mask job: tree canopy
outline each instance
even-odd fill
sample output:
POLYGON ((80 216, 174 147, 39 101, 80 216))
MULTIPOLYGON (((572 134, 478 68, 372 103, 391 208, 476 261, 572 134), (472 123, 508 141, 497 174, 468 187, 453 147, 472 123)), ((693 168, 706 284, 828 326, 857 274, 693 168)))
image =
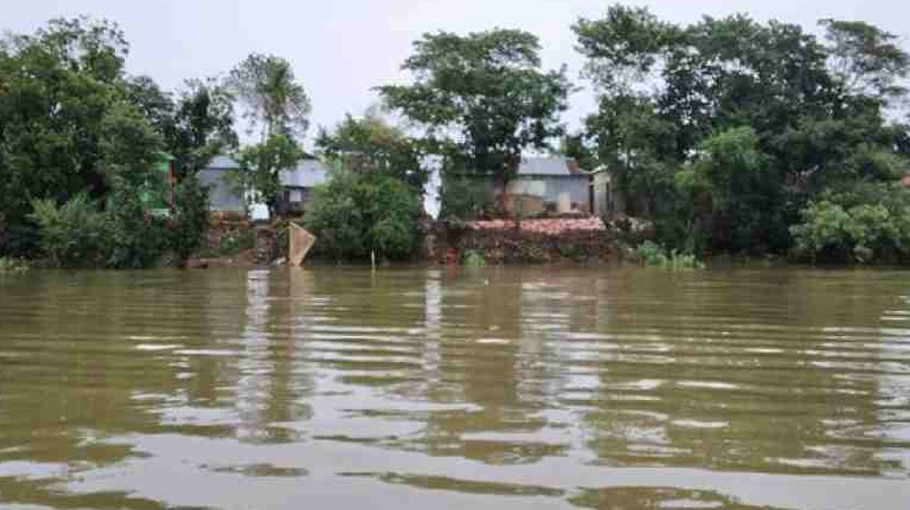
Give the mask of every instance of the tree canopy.
POLYGON ((593 81, 599 96, 599 111, 586 119, 587 137, 596 142, 598 161, 616 176, 630 214, 654 218, 665 243, 705 250, 745 252, 786 251, 792 244, 788 226, 799 221, 799 212, 822 191, 869 180, 894 182, 907 168, 906 151, 899 148, 907 133, 906 126, 887 122, 885 109, 906 96, 901 84, 910 67, 907 54, 897 45, 895 36, 863 22, 821 21, 826 36, 820 38, 795 25, 771 21, 763 24, 744 15, 710 18, 684 27, 659 20, 646 9, 615 5, 600 19, 581 19, 574 26, 580 52, 587 58, 586 75, 593 81))
POLYGON ((244 117, 250 124, 250 129, 260 129, 262 142, 274 135, 281 135, 293 139, 304 135, 309 127, 309 117, 312 107, 303 85, 296 77, 291 64, 286 60, 277 56, 252 53, 231 71, 226 83, 227 87, 239 101, 244 117))
POLYGON ((97 201, 118 186, 141 181, 163 146, 162 140, 142 111, 129 100, 124 64, 129 49, 123 34, 115 24, 78 18, 69 20, 57 19, 30 35, 9 35, 0 42, 0 253, 27 254, 37 247, 36 226, 28 218, 32 201, 47 199, 62 203, 82 193, 97 201))
POLYGON ((563 133, 559 115, 566 109, 569 86, 564 69, 545 72, 541 70, 539 41, 536 36, 520 30, 496 29, 464 36, 446 32, 425 35, 414 44, 414 54, 401 66, 415 77, 413 84, 384 86, 378 88, 388 105, 424 127, 426 139, 439 152, 446 156, 449 167, 462 171, 494 174, 505 184, 517 171, 523 150, 545 148, 552 137, 563 133))
POLYGON ((420 143, 410 138, 401 130, 389 124, 375 111, 370 111, 360 120, 349 115, 331 132, 322 129, 316 141, 316 146, 328 159, 341 159, 349 170, 358 173, 378 172, 392 176, 408 184, 421 195, 428 177, 426 169, 422 165, 421 159, 424 154, 420 143))

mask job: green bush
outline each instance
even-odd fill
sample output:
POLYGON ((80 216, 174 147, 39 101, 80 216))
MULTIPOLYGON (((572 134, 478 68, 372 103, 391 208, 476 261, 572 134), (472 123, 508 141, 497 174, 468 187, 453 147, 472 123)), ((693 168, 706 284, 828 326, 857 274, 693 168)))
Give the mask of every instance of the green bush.
POLYGON ((104 214, 99 211, 96 203, 83 194, 79 194, 61 206, 51 199, 33 201, 31 218, 39 227, 39 246, 53 267, 93 267, 105 265, 109 252, 107 244, 107 232, 108 224, 104 214))
POLYGON ((478 250, 471 249, 464 252, 462 256, 462 264, 467 267, 474 268, 480 268, 485 267, 486 263, 485 257, 482 251, 478 250))
POLYGON ((0 257, 0 275, 23 274, 29 270, 28 264, 24 261, 11 258, 6 258, 0 257))
POLYGON ((124 195, 116 195, 110 200, 106 211, 100 211, 96 203, 83 194, 79 194, 59 207, 53 200, 37 200, 32 203, 33 211, 30 218, 38 224, 40 247, 52 266, 70 268, 102 267, 113 268, 140 268, 151 267, 159 261, 166 249, 166 239, 164 231, 164 220, 148 213, 138 199, 132 199, 124 195))
POLYGON ((368 259, 373 250, 378 256, 392 259, 401 259, 410 255, 416 246, 420 205, 419 198, 412 188, 399 180, 380 173, 358 174, 340 168, 333 171, 327 183, 317 187, 304 219, 305 226, 319 238, 318 249, 328 253, 337 260, 368 259))
POLYGON ((637 247, 636 254, 640 264, 651 267, 658 267, 677 270, 682 269, 705 269, 705 264, 698 259, 695 255, 682 253, 676 250, 667 253, 663 248, 651 241, 646 241, 637 247))
POLYGON ((910 254, 910 198, 906 190, 883 187, 873 188, 866 187, 838 193, 825 193, 821 200, 809 204, 801 213, 802 222, 790 228, 795 242, 794 254, 797 258, 814 262, 846 262, 853 261, 863 263, 878 261, 894 262, 907 259, 910 254))
POLYGON ((192 256, 201 250, 205 241, 209 226, 208 206, 209 200, 209 189, 202 185, 196 177, 186 178, 177 186, 174 196, 174 207, 168 226, 168 247, 176 254, 182 266, 192 256))
POLYGON ((106 235, 107 259, 102 266, 115 269, 137 269, 153 267, 158 264, 168 248, 168 236, 166 230, 166 219, 150 213, 136 194, 123 193, 115 195, 108 209, 104 214, 106 221, 106 235))

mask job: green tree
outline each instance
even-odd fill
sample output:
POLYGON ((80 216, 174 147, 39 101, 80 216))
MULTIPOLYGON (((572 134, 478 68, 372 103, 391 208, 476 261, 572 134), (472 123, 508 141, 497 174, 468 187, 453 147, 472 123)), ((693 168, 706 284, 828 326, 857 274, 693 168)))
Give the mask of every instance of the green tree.
POLYGON ((278 194, 281 188, 280 172, 292 169, 304 155, 296 138, 305 134, 308 127, 311 104, 303 86, 296 78, 290 63, 284 59, 271 55, 251 54, 232 70, 225 86, 240 103, 244 118, 248 121, 251 129, 260 128, 261 138, 259 143, 244 148, 235 155, 241 166, 240 181, 253 189, 267 206, 271 217, 275 217, 277 210, 278 194))
POLYGON ((282 135, 291 139, 304 135, 309 126, 309 115, 311 111, 311 102, 303 86, 297 79, 289 62, 281 57, 254 53, 250 55, 232 70, 226 82, 228 89, 240 103, 243 116, 250 124, 251 129, 260 128, 260 139, 264 144, 273 135, 282 135))
POLYGON ((415 51, 402 67, 414 75, 415 83, 405 86, 385 86, 378 88, 388 105, 402 112, 410 119, 425 126, 427 140, 446 156, 447 168, 493 175, 504 188, 517 172, 523 150, 531 148, 545 148, 551 138, 563 133, 558 117, 565 109, 569 86, 564 70, 544 72, 540 69, 539 42, 536 36, 519 30, 497 29, 465 36, 444 32, 426 35, 414 44, 415 51))
POLYGON ((274 134, 263 142, 242 148, 236 153, 235 158, 241 167, 237 176, 242 188, 255 190, 257 199, 265 203, 272 218, 276 215, 279 194, 282 188, 280 178, 281 172, 294 167, 304 154, 297 144, 290 138, 282 134, 274 134))
POLYGON ((326 184, 317 187, 305 219, 307 228, 320 238, 319 249, 327 251, 335 260, 352 260, 368 258, 373 251, 382 258, 397 259, 405 258, 412 253, 416 244, 420 203, 419 196, 412 188, 396 178, 380 172, 354 172, 337 165, 326 184))
POLYGON ((743 15, 709 18, 685 27, 660 21, 646 9, 612 6, 602 19, 581 19, 574 27, 582 54, 588 59, 585 68, 600 97, 598 112, 586 118, 587 135, 598 144, 598 160, 614 174, 630 214, 653 218, 661 239, 680 248, 696 245, 715 251, 786 251, 792 241, 787 227, 801 220, 799 211, 827 188, 844 189, 861 180, 888 181, 899 177, 907 163, 906 127, 887 122, 884 109, 906 95, 899 85, 909 69, 907 54, 896 45, 894 36, 867 24, 823 20, 828 35, 820 39, 796 25, 775 22, 759 23, 743 15))
POLYGON ((899 81, 907 76, 910 59, 907 54, 897 43, 898 37, 867 23, 823 19, 818 23, 826 29, 825 37, 828 43, 827 50, 832 77, 835 83, 838 100, 845 102, 854 97, 870 97, 884 104, 890 99, 899 98, 906 94, 906 89, 899 81))
POLYGON ((589 172, 595 170, 599 165, 596 148, 592 148, 590 138, 587 133, 581 132, 568 134, 563 137, 558 152, 566 157, 573 158, 578 164, 581 169, 589 172))
POLYGON ((679 219, 688 223, 682 243, 687 251, 698 252, 717 247, 736 252, 764 252, 781 236, 786 236, 787 227, 777 210, 765 207, 779 200, 773 195, 779 192, 778 179, 772 172, 769 157, 758 149, 758 137, 751 128, 741 127, 722 132, 703 140, 698 158, 675 175, 675 183, 684 207, 682 214, 678 214, 679 219))
POLYGON ((227 90, 213 79, 187 81, 173 108, 172 120, 165 130, 164 135, 167 150, 175 158, 178 177, 174 191, 172 212, 169 224, 169 246, 177 256, 181 266, 204 245, 209 224, 208 217, 209 190, 198 181, 198 174, 216 155, 237 148, 238 138, 233 127, 233 98, 227 90))
POLYGON ((188 80, 179 92, 173 111, 171 124, 163 133, 167 151, 176 158, 179 178, 194 177, 218 154, 236 149, 238 145, 238 138, 234 128, 234 120, 233 97, 226 88, 213 79, 205 80, 188 80))
POLYGON ((118 187, 145 181, 145 175, 161 146, 160 139, 143 113, 129 101, 124 70, 128 44, 116 24, 79 18, 69 20, 57 19, 30 35, 7 35, 0 43, 0 254, 29 255, 37 248, 37 225, 29 219, 35 200, 50 200, 61 205, 83 192, 94 202, 103 200, 118 187))
POLYGON ((423 187, 427 181, 428 174, 421 164, 422 151, 418 143, 408 137, 400 130, 388 124, 374 111, 370 111, 360 120, 349 115, 330 133, 322 129, 316 141, 316 145, 328 158, 343 160, 347 168, 357 173, 378 172, 392 176, 412 186, 416 192, 423 194, 423 187))

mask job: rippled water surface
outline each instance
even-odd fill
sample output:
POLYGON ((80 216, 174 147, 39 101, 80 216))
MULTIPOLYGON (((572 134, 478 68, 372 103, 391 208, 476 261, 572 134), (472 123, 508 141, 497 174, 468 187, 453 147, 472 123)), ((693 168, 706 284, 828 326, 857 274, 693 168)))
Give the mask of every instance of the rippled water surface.
POLYGON ((0 279, 0 507, 7 509, 102 509, 495 508, 751 509, 758 508, 907 510, 910 504, 910 273, 876 271, 730 270, 678 273, 632 269, 494 269, 470 273, 431 269, 370 270, 319 268, 310 270, 88 273, 40 272, 0 279))

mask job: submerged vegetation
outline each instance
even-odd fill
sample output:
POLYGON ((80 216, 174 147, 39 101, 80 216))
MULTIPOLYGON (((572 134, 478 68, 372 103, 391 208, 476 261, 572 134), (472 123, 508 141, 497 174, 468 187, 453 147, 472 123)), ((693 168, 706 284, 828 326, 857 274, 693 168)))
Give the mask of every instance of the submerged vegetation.
POLYGON ((680 270, 683 269, 705 269, 705 264, 692 254, 681 253, 674 249, 668 252, 657 244, 651 241, 645 241, 637 247, 635 253, 638 260, 641 265, 651 267, 660 267, 666 269, 680 270))
POLYGON ((4 258, 0 257, 0 275, 5 275, 22 274, 28 272, 29 266, 27 262, 10 258, 4 258))
POLYGON ((462 263, 465 267, 474 268, 480 268, 485 267, 486 263, 485 257, 482 251, 478 250, 466 250, 462 255, 462 263))

